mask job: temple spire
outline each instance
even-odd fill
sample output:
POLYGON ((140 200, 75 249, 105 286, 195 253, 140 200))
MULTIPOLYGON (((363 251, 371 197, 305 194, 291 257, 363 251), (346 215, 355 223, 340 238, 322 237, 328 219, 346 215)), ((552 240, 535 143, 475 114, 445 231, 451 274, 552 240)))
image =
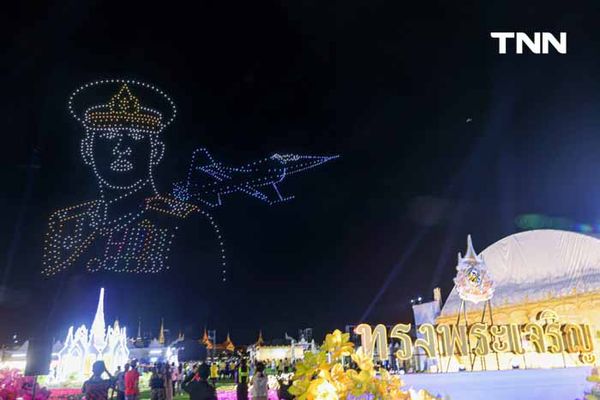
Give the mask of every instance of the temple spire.
POLYGON ((101 288, 96 312, 95 317, 90 330, 92 342, 93 345, 99 353, 101 353, 106 344, 105 341, 106 329, 104 315, 104 288, 101 288))
POLYGON ((262 334, 262 330, 260 330, 259 333, 258 339, 256 343, 257 346, 262 346, 264 343, 263 335, 262 334))
POLYGON ((164 320, 165 319, 161 318, 161 324, 160 329, 159 336, 158 340, 160 344, 164 345, 165 341, 164 328, 164 320))
POLYGON ((206 326, 205 325, 203 336, 201 340, 201 343, 206 346, 206 348, 210 350, 211 349, 213 348, 213 344, 209 338, 206 326))
POLYGON ((228 331, 227 336, 225 342, 223 343, 223 347, 228 350, 232 352, 235 350, 235 346, 230 337, 230 335, 228 331))

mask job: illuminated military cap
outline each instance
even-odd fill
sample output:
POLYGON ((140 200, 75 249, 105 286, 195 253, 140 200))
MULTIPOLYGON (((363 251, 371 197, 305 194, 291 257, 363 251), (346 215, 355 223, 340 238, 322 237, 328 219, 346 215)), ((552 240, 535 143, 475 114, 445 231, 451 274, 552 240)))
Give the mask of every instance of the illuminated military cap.
POLYGON ((175 105, 166 93, 152 85, 137 81, 113 79, 95 81, 82 86, 72 93, 68 104, 71 114, 88 129, 106 130, 121 129, 129 129, 142 132, 153 133, 159 133, 174 120, 176 113, 175 105))

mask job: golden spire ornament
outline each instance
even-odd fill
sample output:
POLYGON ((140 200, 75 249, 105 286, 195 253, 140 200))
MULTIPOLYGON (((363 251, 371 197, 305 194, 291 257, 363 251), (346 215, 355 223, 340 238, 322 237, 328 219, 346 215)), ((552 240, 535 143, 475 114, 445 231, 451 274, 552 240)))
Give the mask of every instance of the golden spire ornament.
POLYGON ((164 345, 165 341, 164 326, 164 319, 161 318, 161 323, 159 335, 159 340, 158 338, 159 343, 164 345))

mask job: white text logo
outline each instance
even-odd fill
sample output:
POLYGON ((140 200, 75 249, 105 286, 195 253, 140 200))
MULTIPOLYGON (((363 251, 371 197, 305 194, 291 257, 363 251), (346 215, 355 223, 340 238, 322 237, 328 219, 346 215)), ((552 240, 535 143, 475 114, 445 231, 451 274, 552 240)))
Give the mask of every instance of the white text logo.
POLYGON ((567 54, 567 32, 560 32, 558 40, 552 33, 546 32, 535 32, 532 38, 523 32, 490 32, 490 36, 494 39, 498 39, 498 54, 507 54, 507 45, 508 39, 515 39, 515 45, 514 49, 516 54, 523 54, 523 49, 525 45, 531 53, 538 54, 548 54, 551 45, 559 54, 567 54))

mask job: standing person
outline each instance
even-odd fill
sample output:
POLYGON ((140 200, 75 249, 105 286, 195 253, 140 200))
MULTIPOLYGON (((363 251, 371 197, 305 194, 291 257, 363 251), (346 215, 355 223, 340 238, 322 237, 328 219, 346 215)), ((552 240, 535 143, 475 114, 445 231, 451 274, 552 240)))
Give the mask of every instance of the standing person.
POLYGON ((196 375, 197 379, 192 375, 188 376, 182 384, 182 389, 189 394, 190 400, 217 400, 216 389, 207 382, 210 375, 210 370, 207 364, 203 364, 198 367, 198 371, 196 375))
POLYGON ((237 395, 237 400, 248 400, 248 385, 249 369, 247 366, 246 360, 242 360, 239 367, 237 377, 237 385, 236 389, 237 395))
POLYGON ((267 400, 268 396, 268 379, 265 373, 265 366, 262 362, 258 362, 256 366, 256 374, 252 377, 251 381, 252 389, 252 400, 267 400))
POLYGON ((230 370, 229 364, 228 362, 224 362, 223 378, 225 379, 229 379, 231 371, 230 370))
POLYGON ((231 359, 229 363, 230 377, 230 379, 235 379, 236 364, 234 359, 231 359))
POLYGON ((198 364, 194 364, 191 368, 191 370, 189 374, 190 379, 194 379, 195 380, 197 379, 198 369, 199 365, 198 364))
POLYGON ((95 362, 92 367, 92 377, 83 383, 82 393, 84 393, 86 400, 108 400, 108 390, 114 386, 115 380, 106 368, 104 361, 100 360, 95 362), (108 375, 109 379, 103 379, 102 376, 105 372, 108 375))
POLYGON ((125 400, 125 375, 129 369, 129 365, 130 364, 126 363, 123 370, 118 369, 116 376, 116 384, 117 396, 117 400, 125 400))
POLYGON ((115 372, 113 376, 115 380, 114 390, 116 390, 117 394, 117 400, 125 400, 123 399, 120 398, 119 390, 117 386, 118 377, 121 373, 122 374, 121 366, 117 366, 117 370, 115 372))
POLYGON ((170 366, 167 361, 164 366, 163 374, 165 393, 165 400, 172 400, 173 398, 173 388, 172 377, 171 373, 170 366))
POLYGON ((137 369, 137 360, 133 360, 130 364, 131 368, 125 375, 125 394, 126 400, 136 400, 139 396, 139 381, 140 375, 137 369))
POLYGON ((219 376, 219 368, 216 362, 213 362, 210 366, 210 380, 213 386, 216 387, 216 383, 217 379, 219 376))
POLYGON ((281 400, 290 400, 294 398, 292 396, 289 392, 289 388, 291 387, 293 374, 290 372, 289 367, 285 366, 283 372, 280 376, 278 380, 279 385, 278 394, 278 398, 281 400))
POLYGON ((255 361, 251 361, 249 371, 250 369, 249 374, 251 376, 253 376, 255 372, 255 361))
POLYGON ((180 363, 178 367, 179 374, 179 378, 177 382, 177 394, 180 395, 182 391, 181 386, 181 384, 186 374, 185 371, 185 366, 180 363))
POLYGON ((219 363, 219 375, 220 379, 224 379, 225 378, 225 374, 226 364, 222 359, 219 363))
POLYGON ((164 381, 162 377, 159 372, 158 368, 153 366, 149 384, 151 391, 151 400, 165 400, 164 391, 164 381))
POLYGON ((174 396, 178 394, 178 383, 180 375, 179 369, 175 366, 175 363, 171 363, 171 376, 173 390, 172 388, 173 397, 174 396))

